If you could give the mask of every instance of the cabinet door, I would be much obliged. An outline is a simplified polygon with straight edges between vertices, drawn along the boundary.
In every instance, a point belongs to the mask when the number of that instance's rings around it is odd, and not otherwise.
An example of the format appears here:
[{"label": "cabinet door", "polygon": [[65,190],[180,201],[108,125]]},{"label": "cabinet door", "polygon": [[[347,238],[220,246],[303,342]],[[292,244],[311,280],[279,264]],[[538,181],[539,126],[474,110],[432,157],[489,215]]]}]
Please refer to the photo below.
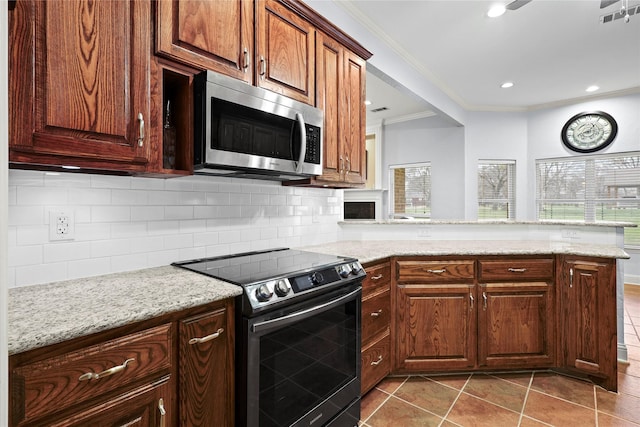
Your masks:
[{"label": "cabinet door", "polygon": [[345,181],[350,184],[364,184],[366,180],[366,144],[365,137],[366,115],[365,106],[366,86],[365,61],[353,53],[347,52],[345,56],[344,88],[343,93],[345,97],[342,118],[342,127],[343,151],[345,159]]},{"label": "cabinet door", "polygon": [[180,379],[180,426],[206,426],[217,427],[234,425],[234,360],[233,337],[233,321],[230,309],[222,308],[221,309],[183,320],[180,324],[180,363],[179,367]]},{"label": "cabinet door", "polygon": [[479,303],[478,314],[479,320],[478,329],[479,366],[502,368],[513,368],[517,367],[528,368],[553,366],[555,362],[554,356],[555,340],[554,330],[553,285],[546,282],[523,283],[502,283],[484,284],[480,286],[478,299]]},{"label": "cabinet door", "polygon": [[341,140],[342,129],[341,125],[343,105],[343,94],[341,94],[342,82],[342,76],[344,68],[344,49],[338,42],[318,31],[317,36],[316,69],[317,90],[316,95],[316,106],[324,111],[323,144],[323,174],[320,179],[337,183],[342,182],[344,169],[343,144]]},{"label": "cabinet door", "polygon": [[397,328],[397,369],[402,372],[458,369],[474,367],[476,359],[476,338],[477,330],[475,293],[473,284],[450,284],[445,285],[398,285],[397,292],[396,324]]},{"label": "cabinet door", "polygon": [[171,425],[171,404],[173,397],[171,382],[168,376],[153,384],[149,384],[113,398],[104,403],[78,413],[61,421],[46,424],[51,427],[79,427],[83,426],[102,427],[124,426],[131,427],[158,427]]},{"label": "cabinet door", "polygon": [[313,26],[280,3],[275,0],[258,0],[256,11],[258,22],[256,30],[257,47],[255,60],[256,68],[256,85],[314,106],[315,86],[315,30]]},{"label": "cabinet door", "polygon": [[617,386],[617,341],[615,261],[599,260],[564,259],[562,271],[562,305],[563,333],[561,343],[563,351],[563,365],[567,368],[591,375],[607,389],[615,391]]},{"label": "cabinet door", "polygon": [[10,161],[16,163],[34,163],[60,166],[67,165],[123,171],[143,170],[148,160],[149,146],[144,127],[149,118],[150,76],[149,72],[150,52],[150,1],[107,1],[66,0],[62,1],[19,1],[11,14],[10,45],[10,120],[11,132]]},{"label": "cabinet door", "polygon": [[253,68],[250,63],[253,53],[253,0],[232,0],[222,1],[200,0],[162,0],[157,3],[157,14],[156,25],[157,29],[156,48],[157,53],[199,68],[216,71],[251,83],[253,79]]}]

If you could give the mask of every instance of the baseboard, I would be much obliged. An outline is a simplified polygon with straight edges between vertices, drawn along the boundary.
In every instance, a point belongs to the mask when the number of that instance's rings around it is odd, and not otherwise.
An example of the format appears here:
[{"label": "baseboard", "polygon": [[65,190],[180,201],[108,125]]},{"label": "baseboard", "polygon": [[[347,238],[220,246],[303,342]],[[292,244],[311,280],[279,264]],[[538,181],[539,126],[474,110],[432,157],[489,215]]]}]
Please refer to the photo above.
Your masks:
[{"label": "baseboard", "polygon": [[622,343],[618,343],[617,348],[617,360],[620,362],[628,363],[628,354],[626,344]]},{"label": "baseboard", "polygon": [[640,275],[635,275],[625,274],[624,277],[624,283],[627,284],[636,285],[640,285]]}]

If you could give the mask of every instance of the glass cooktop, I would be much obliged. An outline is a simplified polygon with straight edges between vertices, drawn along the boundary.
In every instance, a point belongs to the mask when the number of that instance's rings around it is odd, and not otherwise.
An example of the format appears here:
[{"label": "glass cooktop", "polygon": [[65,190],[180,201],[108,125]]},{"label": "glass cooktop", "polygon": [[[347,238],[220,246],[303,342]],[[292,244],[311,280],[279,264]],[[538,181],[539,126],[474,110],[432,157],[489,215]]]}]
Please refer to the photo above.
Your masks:
[{"label": "glass cooktop", "polygon": [[265,251],[258,251],[218,257],[191,260],[173,263],[172,265],[188,269],[212,277],[239,285],[247,285],[252,283],[265,281],[276,278],[294,276],[298,273],[313,271],[329,266],[343,264],[352,260],[350,258],[285,248],[278,248]]}]

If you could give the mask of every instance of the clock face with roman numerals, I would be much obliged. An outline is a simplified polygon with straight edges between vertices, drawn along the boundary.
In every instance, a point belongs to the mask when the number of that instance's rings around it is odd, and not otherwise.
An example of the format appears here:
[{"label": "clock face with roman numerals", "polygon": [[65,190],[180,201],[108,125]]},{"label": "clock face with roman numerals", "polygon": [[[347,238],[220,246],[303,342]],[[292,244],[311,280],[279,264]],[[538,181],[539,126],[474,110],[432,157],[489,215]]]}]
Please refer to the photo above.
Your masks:
[{"label": "clock face with roman numerals", "polygon": [[562,140],[566,147],[573,151],[584,153],[594,152],[602,149],[609,145],[614,139],[617,133],[617,124],[613,117],[606,113],[602,112],[585,112],[576,115],[567,121],[562,130],[561,136]]}]

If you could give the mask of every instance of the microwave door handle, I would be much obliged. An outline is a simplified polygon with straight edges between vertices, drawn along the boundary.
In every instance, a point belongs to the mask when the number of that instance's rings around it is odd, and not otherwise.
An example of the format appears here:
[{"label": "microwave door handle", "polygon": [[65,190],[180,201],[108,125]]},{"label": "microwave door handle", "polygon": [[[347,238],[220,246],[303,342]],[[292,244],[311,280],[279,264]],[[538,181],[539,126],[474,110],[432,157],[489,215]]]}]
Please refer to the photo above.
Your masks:
[{"label": "microwave door handle", "polygon": [[298,121],[300,128],[300,136],[301,140],[300,147],[300,152],[298,160],[296,169],[296,173],[302,173],[302,170],[307,148],[306,128],[305,123],[303,117],[301,113],[296,113],[296,120]]}]

